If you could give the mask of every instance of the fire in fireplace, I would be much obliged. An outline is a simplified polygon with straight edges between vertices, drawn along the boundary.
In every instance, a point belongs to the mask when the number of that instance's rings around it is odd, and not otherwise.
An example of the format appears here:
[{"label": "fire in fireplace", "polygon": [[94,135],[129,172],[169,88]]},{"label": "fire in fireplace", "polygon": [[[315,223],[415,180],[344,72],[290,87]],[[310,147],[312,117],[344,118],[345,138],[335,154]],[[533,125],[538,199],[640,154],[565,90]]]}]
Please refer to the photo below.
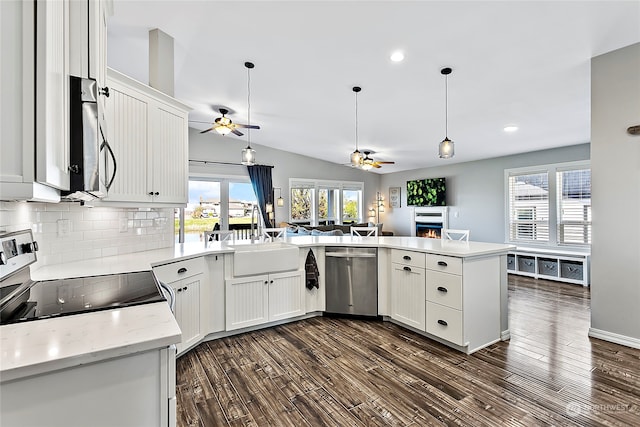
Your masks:
[{"label": "fire in fireplace", "polygon": [[441,224],[434,224],[416,223],[416,237],[435,238],[437,239],[441,238],[441,232],[442,228],[443,228]]}]

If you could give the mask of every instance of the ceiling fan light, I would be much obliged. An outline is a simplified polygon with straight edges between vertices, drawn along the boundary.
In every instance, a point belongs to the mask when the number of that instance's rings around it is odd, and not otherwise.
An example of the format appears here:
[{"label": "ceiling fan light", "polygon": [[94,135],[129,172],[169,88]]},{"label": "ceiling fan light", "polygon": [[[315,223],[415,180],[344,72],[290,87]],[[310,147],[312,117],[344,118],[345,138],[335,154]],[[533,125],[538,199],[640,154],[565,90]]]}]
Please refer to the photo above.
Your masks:
[{"label": "ceiling fan light", "polygon": [[363,170],[367,171],[371,169],[372,169],[373,165],[372,163],[363,163],[361,167],[362,167]]},{"label": "ceiling fan light", "polygon": [[448,159],[453,157],[454,155],[454,142],[448,139],[446,136],[444,140],[440,142],[439,147],[439,157],[443,159]]},{"label": "ceiling fan light", "polygon": [[248,165],[248,166],[256,164],[255,163],[255,150],[254,150],[249,146],[246,147],[246,148],[242,150],[242,159],[241,163],[244,165]]},{"label": "ceiling fan light", "polygon": [[355,150],[351,155],[350,157],[351,165],[357,167],[361,165],[363,158],[361,151]]},{"label": "ceiling fan light", "polygon": [[215,131],[223,136],[229,134],[231,131],[231,129],[225,126],[217,126],[219,127],[215,127]]}]

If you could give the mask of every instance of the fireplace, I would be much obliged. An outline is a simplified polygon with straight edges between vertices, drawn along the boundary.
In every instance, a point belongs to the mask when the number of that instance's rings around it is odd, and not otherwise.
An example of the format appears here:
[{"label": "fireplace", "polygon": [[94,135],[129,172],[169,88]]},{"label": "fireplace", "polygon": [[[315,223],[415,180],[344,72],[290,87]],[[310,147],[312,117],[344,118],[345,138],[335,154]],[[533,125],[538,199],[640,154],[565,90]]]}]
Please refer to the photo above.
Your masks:
[{"label": "fireplace", "polygon": [[443,227],[440,223],[436,224],[426,224],[417,222],[415,231],[416,233],[416,237],[434,238],[439,239],[441,238],[441,231]]},{"label": "fireplace", "polygon": [[416,207],[413,216],[412,236],[417,237],[441,239],[441,230],[444,228],[448,228],[448,207]]}]

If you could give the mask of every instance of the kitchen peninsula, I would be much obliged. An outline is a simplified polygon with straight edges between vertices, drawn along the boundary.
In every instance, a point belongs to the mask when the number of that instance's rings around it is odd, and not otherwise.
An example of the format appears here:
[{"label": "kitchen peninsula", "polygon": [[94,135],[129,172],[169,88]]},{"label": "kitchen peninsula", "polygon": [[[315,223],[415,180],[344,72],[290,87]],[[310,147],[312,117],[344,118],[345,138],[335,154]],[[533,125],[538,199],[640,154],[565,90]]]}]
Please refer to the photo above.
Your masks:
[{"label": "kitchen peninsula", "polygon": [[[401,325],[466,353],[470,353],[499,340],[508,338],[506,256],[513,247],[509,245],[477,242],[464,242],[408,237],[299,236],[285,238],[282,243],[299,248],[298,261],[295,267],[299,279],[294,290],[302,295],[300,310],[288,316],[256,323],[252,327],[228,328],[223,314],[231,309],[225,295],[225,286],[234,280],[233,257],[244,248],[268,247],[274,243],[220,242],[178,244],[170,248],[91,260],[81,263],[49,265],[32,272],[32,279],[37,280],[120,273],[153,269],[157,275],[172,273],[178,278],[198,273],[197,294],[182,302],[196,305],[182,307],[183,315],[189,314],[191,324],[178,322],[182,331],[182,348],[178,345],[178,352],[183,353],[202,341],[314,316],[321,315],[325,308],[324,247],[329,246],[373,247],[378,249],[378,316]],[[55,374],[59,380],[70,368],[108,363],[115,358],[132,357],[153,347],[160,347],[177,342],[179,331],[175,323],[167,318],[171,313],[166,303],[120,308],[121,325],[105,336],[105,317],[111,318],[110,310],[93,313],[2,326],[2,350],[0,362],[0,375],[3,391],[39,376]],[[320,286],[310,290],[304,287],[304,261],[309,250],[314,251],[320,271]],[[100,347],[97,337],[108,337],[108,348]],[[189,288],[194,281],[183,279],[180,289]],[[185,345],[186,331],[193,327],[192,339]],[[58,351],[53,353],[48,343],[54,343]],[[133,333],[138,329],[146,331],[148,335]],[[195,265],[204,271],[192,271]],[[179,306],[175,315],[180,319]]]}]

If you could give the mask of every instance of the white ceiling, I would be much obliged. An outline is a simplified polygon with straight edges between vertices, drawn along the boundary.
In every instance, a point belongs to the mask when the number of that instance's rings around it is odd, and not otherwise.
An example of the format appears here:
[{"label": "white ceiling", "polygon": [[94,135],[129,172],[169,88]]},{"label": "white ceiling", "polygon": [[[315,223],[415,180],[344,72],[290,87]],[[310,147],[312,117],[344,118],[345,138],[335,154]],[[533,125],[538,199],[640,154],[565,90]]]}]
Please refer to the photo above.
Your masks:
[{"label": "white ceiling", "polygon": [[[247,123],[247,60],[256,63],[251,73],[251,122],[263,128],[251,133],[251,142],[344,164],[355,147],[355,113],[353,85],[363,86],[358,98],[359,147],[376,151],[375,160],[394,160],[397,164],[377,170],[386,173],[590,142],[590,58],[640,41],[640,1],[352,1],[232,1],[142,1],[114,0],[114,16],[109,19],[108,65],[143,82],[148,82],[148,31],[156,27],[175,38],[175,96],[194,108],[189,119],[210,121],[219,116],[211,106],[225,106],[234,111],[230,118],[239,123]],[[437,158],[437,145],[445,136],[445,81],[439,70],[447,65],[454,69],[449,78],[449,137],[456,142],[456,156],[448,161]],[[391,63],[389,55],[398,48],[406,54],[403,63]],[[503,127],[512,123],[520,127],[516,133],[504,133]],[[206,129],[207,124],[191,124],[193,128]]]}]

